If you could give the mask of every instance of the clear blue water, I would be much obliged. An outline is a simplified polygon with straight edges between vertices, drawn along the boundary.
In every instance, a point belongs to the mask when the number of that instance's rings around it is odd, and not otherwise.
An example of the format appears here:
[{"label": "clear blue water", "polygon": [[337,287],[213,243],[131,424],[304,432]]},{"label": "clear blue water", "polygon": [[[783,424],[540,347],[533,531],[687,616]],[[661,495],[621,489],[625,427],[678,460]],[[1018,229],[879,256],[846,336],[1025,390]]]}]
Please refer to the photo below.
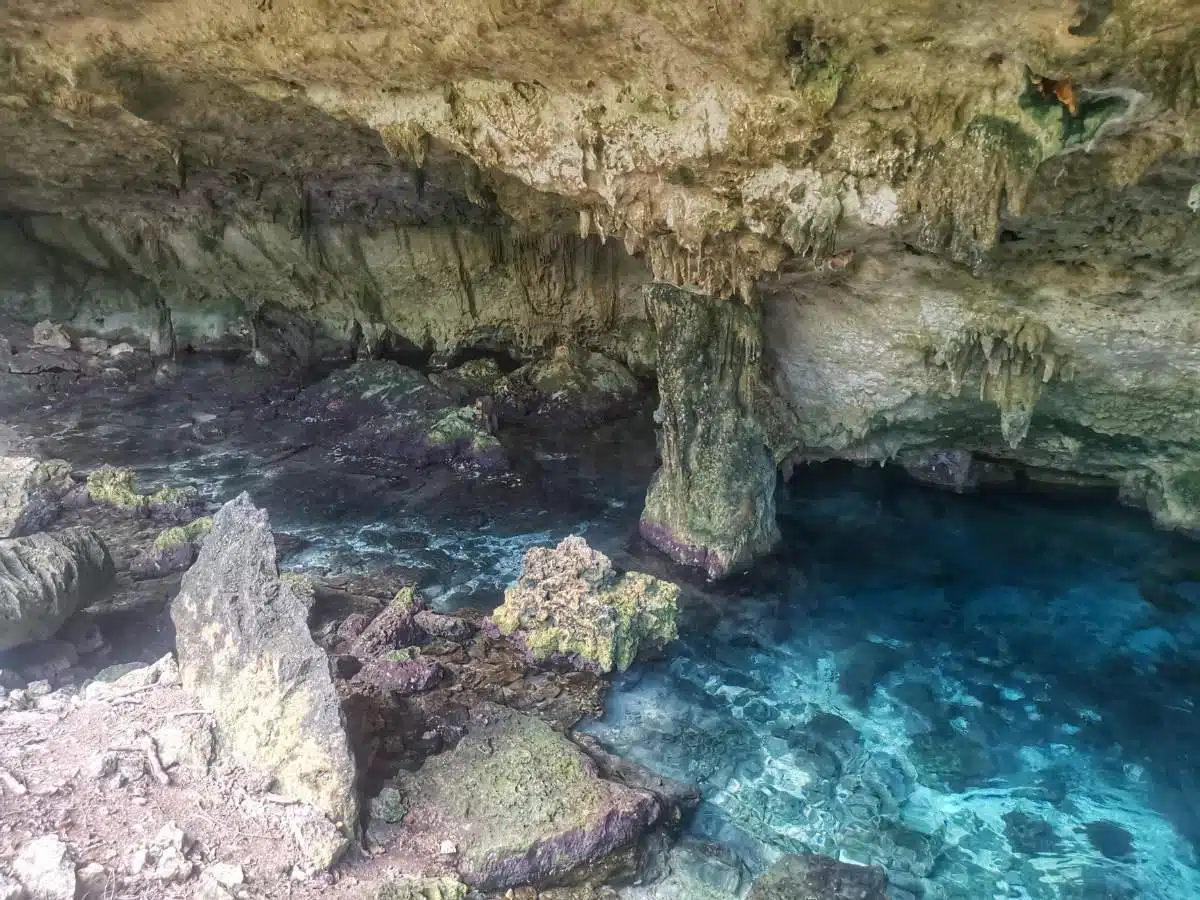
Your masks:
[{"label": "clear blue water", "polygon": [[[691,593],[670,657],[617,678],[605,719],[585,726],[611,748],[662,773],[699,784],[705,799],[692,831],[731,848],[758,870],[782,852],[807,849],[888,868],[896,899],[1187,900],[1200,897],[1200,718],[1200,544],[1153,531],[1143,514],[1106,504],[1062,503],[1024,497],[960,497],[897,482],[878,470],[817,468],[800,472],[780,509],[785,544],[778,560],[752,577]],[[623,565],[662,571],[661,562],[631,540],[654,455],[649,429],[598,435],[596,447],[540,447],[513,477],[484,479],[438,470],[398,478],[332,469],[319,455],[275,462],[244,447],[208,446],[182,456],[166,434],[162,448],[147,442],[153,431],[109,435],[76,426],[61,443],[62,454],[83,465],[107,461],[137,465],[145,484],[192,481],[221,501],[245,489],[270,510],[274,525],[308,541],[285,564],[343,571],[402,565],[422,570],[425,594],[440,608],[493,605],[519,569],[525,549],[580,532]]]},{"label": "clear blue water", "polygon": [[705,802],[693,830],[737,848],[751,864],[764,865],[781,852],[806,849],[888,868],[896,897],[1179,900],[1200,897],[1200,729],[1195,702],[1200,673],[1200,547],[1150,529],[1142,514],[1109,506],[1013,498],[963,498],[893,483],[880,472],[818,470],[800,479],[783,511],[783,572],[762,588],[686,616],[679,646],[669,659],[619,678],[605,718],[588,728],[606,744],[656,771],[701,785]]}]

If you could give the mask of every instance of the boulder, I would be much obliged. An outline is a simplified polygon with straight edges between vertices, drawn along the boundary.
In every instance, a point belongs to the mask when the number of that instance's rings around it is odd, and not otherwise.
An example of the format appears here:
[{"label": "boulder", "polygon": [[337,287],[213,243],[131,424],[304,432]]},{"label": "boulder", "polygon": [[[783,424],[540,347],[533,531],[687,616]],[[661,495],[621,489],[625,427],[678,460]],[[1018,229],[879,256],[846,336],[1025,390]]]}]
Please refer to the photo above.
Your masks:
[{"label": "boulder", "polygon": [[355,786],[356,771],[328,657],[313,641],[307,623],[314,596],[311,584],[303,579],[278,573],[275,546],[267,513],[254,507],[250,497],[244,493],[218,511],[196,563],[186,574],[170,612],[176,629],[179,668],[183,684],[215,718],[222,749],[244,766],[274,776],[282,793],[314,806],[349,833],[358,833],[358,802]]},{"label": "boulder", "polygon": [[45,529],[56,519],[61,509],[62,498],[74,487],[68,463],[58,460],[44,462],[28,457],[0,457],[0,538],[18,537]]},{"label": "boulder", "polygon": [[496,360],[489,358],[482,358],[468,361],[454,368],[429,375],[429,379],[435,386],[449,394],[457,404],[471,403],[480,398],[493,394],[504,377]]},{"label": "boulder", "polygon": [[188,568],[196,558],[201,543],[212,527],[212,517],[201,517],[184,525],[168,528],[158,535],[152,547],[141,551],[130,563],[131,575],[136,579],[157,578]]},{"label": "boulder", "polygon": [[87,491],[91,500],[133,512],[171,520],[187,522],[195,518],[203,504],[197,491],[190,487],[181,488],[165,487],[146,495],[137,491],[136,476],[132,469],[104,466],[88,474]]},{"label": "boulder", "polygon": [[813,854],[783,856],[753,887],[745,900],[886,900],[887,877],[883,869],[843,863],[830,858]]},{"label": "boulder", "polygon": [[502,634],[517,637],[535,660],[543,661],[562,654],[580,667],[600,672],[625,671],[642,651],[660,649],[676,636],[676,619],[679,591],[678,586],[642,573],[617,574],[609,557],[590,548],[582,537],[570,536],[554,548],[533,548],[527,552],[521,578],[505,592],[505,603],[494,611],[491,619]]},{"label": "boulder", "polygon": [[46,835],[26,842],[20,849],[13,863],[13,871],[28,893],[30,900],[75,900],[77,887],[75,867],[67,845],[55,835]]},{"label": "boulder", "polygon": [[400,412],[421,412],[453,406],[452,397],[435,386],[420,372],[388,360],[363,360],[338,370],[299,393],[293,407],[293,414],[307,421],[353,427],[377,417]]},{"label": "boulder", "polygon": [[601,354],[567,346],[559,346],[550,358],[531,363],[507,376],[496,388],[496,400],[503,419],[523,419],[567,427],[581,427],[610,421],[628,414],[639,392],[638,381],[625,366]]},{"label": "boulder", "polygon": [[439,464],[466,465],[485,471],[506,471],[508,464],[502,446],[486,427],[486,415],[472,407],[450,407],[430,411],[406,410],[379,416],[366,421],[339,442],[348,453],[391,459],[417,466],[426,466]]},{"label": "boulder", "polygon": [[0,541],[0,650],[52,637],[70,617],[102,596],[115,576],[114,564],[106,547],[95,531],[87,527],[75,527],[55,533],[45,533]]},{"label": "boulder", "polygon": [[444,844],[454,844],[457,873],[470,887],[487,892],[556,880],[602,862],[609,854],[635,846],[663,812],[654,795],[602,779],[593,760],[542,720],[499,706],[483,704],[473,710],[467,733],[453,750],[428,759],[417,773],[401,773],[399,783],[410,808],[403,827],[407,837],[430,859],[439,854]]},{"label": "boulder", "polygon": [[72,340],[62,325],[48,320],[42,320],[34,325],[32,331],[32,340],[34,345],[61,350],[68,350],[72,348]]}]

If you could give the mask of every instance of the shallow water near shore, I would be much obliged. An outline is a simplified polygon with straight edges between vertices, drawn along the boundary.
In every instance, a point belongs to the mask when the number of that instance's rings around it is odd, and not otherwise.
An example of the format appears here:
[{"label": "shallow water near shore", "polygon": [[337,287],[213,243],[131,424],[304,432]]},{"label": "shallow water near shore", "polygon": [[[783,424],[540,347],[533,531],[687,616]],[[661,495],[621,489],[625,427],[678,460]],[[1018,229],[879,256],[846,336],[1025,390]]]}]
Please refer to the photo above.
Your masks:
[{"label": "shallow water near shore", "polygon": [[[1200,683],[1200,545],[1153,530],[1143,514],[1109,504],[994,494],[963,498],[902,482],[883,470],[815,467],[801,470],[781,496],[782,550],[758,573],[695,592],[681,613],[680,639],[664,659],[617,677],[604,719],[583,726],[609,747],[668,776],[698,784],[705,799],[691,831],[729,847],[755,872],[780,853],[807,849],[888,868],[895,897],[1165,900],[1200,897],[1200,731],[1194,698]],[[491,608],[519,572],[524,550],[579,532],[623,566],[666,567],[634,538],[641,499],[654,465],[654,440],[648,419],[599,429],[587,436],[509,435],[516,470],[498,477],[438,468],[414,472],[333,463],[280,425],[208,433],[188,394],[112,409],[104,403],[45,416],[43,449],[84,468],[105,462],[136,467],[143,485],[196,483],[217,503],[246,489],[286,534],[282,565],[337,573],[401,567],[415,572],[423,593],[437,609]]]}]

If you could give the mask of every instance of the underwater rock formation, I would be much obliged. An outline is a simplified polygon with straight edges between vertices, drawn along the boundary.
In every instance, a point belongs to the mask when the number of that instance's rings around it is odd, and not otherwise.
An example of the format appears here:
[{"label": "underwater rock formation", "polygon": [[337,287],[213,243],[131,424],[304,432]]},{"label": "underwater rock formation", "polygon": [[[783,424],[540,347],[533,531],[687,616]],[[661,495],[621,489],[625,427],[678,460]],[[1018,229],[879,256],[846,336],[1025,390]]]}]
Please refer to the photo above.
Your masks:
[{"label": "underwater rock formation", "polygon": [[247,493],[226,504],[216,515],[197,562],[185,575],[180,592],[170,607],[175,627],[180,674],[184,685],[217,720],[222,749],[243,766],[274,777],[282,793],[317,809],[347,837],[358,834],[356,771],[340,703],[333,684],[330,660],[309,636],[308,617],[313,600],[312,587],[303,579],[278,573],[274,540],[266,512],[256,509]]},{"label": "underwater rock formation", "polygon": [[57,532],[0,540],[0,651],[50,637],[78,610],[99,599],[110,585],[114,576],[114,566],[108,550],[97,534],[90,528],[76,527]]},{"label": "underwater rock formation", "polygon": [[640,527],[643,537],[678,562],[703,568],[712,578],[745,568],[774,547],[779,537],[775,522],[776,470],[755,405],[760,374],[761,334],[757,312],[730,301],[717,300],[665,285],[647,287],[647,300],[657,335],[660,405],[654,416],[660,428],[661,466],[650,486]]},{"label": "underwater rock formation", "polygon": [[642,573],[632,572],[618,576],[609,558],[589,547],[583,537],[571,536],[554,548],[536,547],[526,552],[522,577],[505,591],[505,602],[492,613],[492,620],[501,633],[519,641],[537,662],[561,655],[579,667],[604,673],[626,670],[641,653],[660,649],[676,637],[678,586]]},{"label": "underwater rock formation", "polygon": [[756,883],[747,896],[747,900],[885,900],[888,881],[882,868],[847,864],[825,857],[808,854],[803,856],[789,855],[783,857]]}]

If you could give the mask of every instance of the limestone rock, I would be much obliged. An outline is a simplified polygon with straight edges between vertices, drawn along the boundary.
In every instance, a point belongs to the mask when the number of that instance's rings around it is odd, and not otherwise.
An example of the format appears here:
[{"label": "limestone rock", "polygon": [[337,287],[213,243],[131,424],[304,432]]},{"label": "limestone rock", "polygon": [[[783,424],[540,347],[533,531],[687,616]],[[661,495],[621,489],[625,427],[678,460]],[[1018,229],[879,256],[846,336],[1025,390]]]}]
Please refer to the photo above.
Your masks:
[{"label": "limestone rock", "polygon": [[31,900],[75,900],[77,887],[75,865],[66,844],[55,835],[46,835],[29,841],[21,846],[13,863],[13,871],[24,886]]},{"label": "limestone rock", "polygon": [[436,877],[424,878],[413,876],[402,876],[388,881],[374,889],[367,896],[367,900],[466,900],[469,888],[455,877]]},{"label": "limestone rock", "polygon": [[304,861],[305,868],[311,872],[325,871],[332,867],[350,847],[350,841],[344,829],[329,820],[322,811],[305,803],[288,808],[287,821]]},{"label": "limestone rock", "polygon": [[62,325],[48,320],[42,320],[34,325],[32,335],[33,343],[38,346],[62,350],[69,350],[72,346],[72,342]]},{"label": "limestone rock", "polygon": [[454,368],[430,374],[429,379],[433,384],[451,396],[456,404],[471,403],[478,399],[495,393],[504,376],[499,364],[493,358],[482,358],[468,361]]},{"label": "limestone rock", "polygon": [[887,877],[883,869],[842,863],[826,857],[809,854],[804,856],[788,855],[783,857],[752,888],[745,900],[886,900]]},{"label": "limestone rock", "polygon": [[102,865],[98,863],[88,863],[77,870],[78,894],[78,900],[104,900],[113,881],[112,874]]},{"label": "limestone rock", "polygon": [[294,405],[293,413],[306,421],[355,427],[371,419],[388,414],[403,412],[423,412],[452,406],[451,398],[436,387],[418,371],[388,360],[362,360],[338,370],[301,392]]},{"label": "limestone rock", "polygon": [[639,531],[649,542],[680,563],[701,567],[713,578],[744,568],[773,549],[780,536],[775,521],[776,470],[755,403],[761,364],[761,330],[755,314],[747,308],[658,284],[647,287],[647,298],[657,334],[660,405],[654,417],[660,426],[662,463],[649,488]]},{"label": "limestone rock", "polygon": [[313,597],[311,585],[301,579],[280,575],[276,561],[276,549],[266,512],[256,509],[246,493],[221,508],[197,561],[186,575],[170,611],[176,630],[179,667],[184,686],[215,716],[222,749],[243,765],[275,777],[283,793],[316,807],[351,835],[358,832],[358,807],[355,764],[349,745],[340,703],[333,685],[330,660],[311,638],[307,623]]},{"label": "limestone rock", "polygon": [[496,891],[560,876],[600,862],[609,854],[635,844],[662,813],[654,796],[600,779],[593,760],[539,719],[496,706],[485,706],[475,710],[466,735],[452,751],[429,758],[418,772],[399,776],[410,809],[403,830],[433,857],[445,841],[453,842],[458,852],[454,862],[462,879],[474,889]]},{"label": "limestone rock", "polygon": [[181,488],[163,487],[148,495],[138,492],[135,473],[130,469],[104,466],[88,474],[87,482],[88,495],[93,501],[104,503],[136,513],[150,515],[188,522],[196,517],[196,513],[202,505],[198,492],[192,487]]},{"label": "limestone rock", "polygon": [[639,390],[638,382],[625,366],[601,354],[563,345],[556,348],[551,358],[529,364],[506,377],[495,392],[502,418],[527,418],[547,424],[578,427],[609,421],[628,413]]},{"label": "limestone rock", "polygon": [[0,873],[0,900],[27,900],[28,895],[23,886],[14,880]]},{"label": "limestone rock", "polygon": [[572,535],[554,548],[533,548],[526,553],[522,577],[505,592],[505,603],[494,611],[491,618],[502,634],[518,636],[535,659],[544,660],[557,653],[573,659],[581,666],[602,672],[625,671],[643,650],[660,649],[676,637],[676,618],[679,590],[676,585],[638,572],[618,576],[609,558],[590,548],[582,537]]},{"label": "limestone rock", "polygon": [[135,579],[156,578],[184,570],[194,562],[204,538],[212,527],[212,517],[201,517],[181,526],[176,526],[166,529],[157,536],[152,547],[141,551],[130,563],[131,574]]},{"label": "limestone rock", "polygon": [[114,565],[103,542],[91,528],[75,527],[52,534],[46,533],[0,541],[0,650],[52,637],[68,618],[102,596],[114,578]]},{"label": "limestone rock", "polygon": [[64,462],[57,460],[43,462],[27,457],[0,457],[0,539],[25,535],[42,530],[49,526],[59,514],[62,498],[75,487],[70,475],[70,467]]}]

